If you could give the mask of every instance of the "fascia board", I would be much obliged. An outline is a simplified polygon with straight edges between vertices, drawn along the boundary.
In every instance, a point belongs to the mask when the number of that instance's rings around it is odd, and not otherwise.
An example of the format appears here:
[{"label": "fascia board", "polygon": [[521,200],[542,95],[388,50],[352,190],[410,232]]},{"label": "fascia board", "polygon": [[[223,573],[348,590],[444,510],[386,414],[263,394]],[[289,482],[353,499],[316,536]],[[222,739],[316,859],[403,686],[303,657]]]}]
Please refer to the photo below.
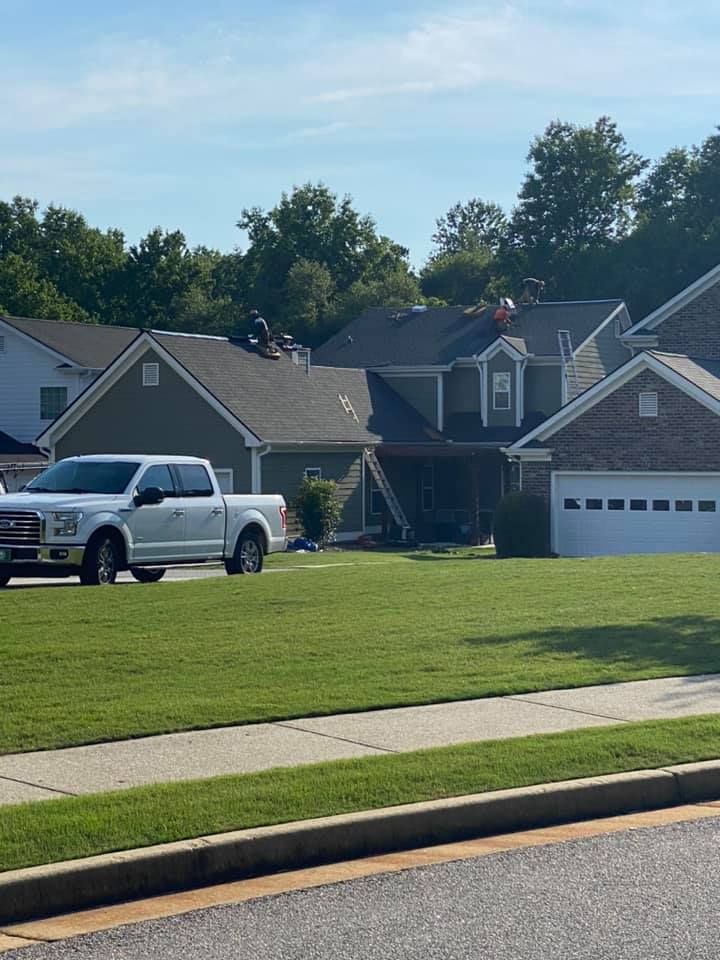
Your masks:
[{"label": "fascia board", "polygon": [[477,359],[483,361],[487,361],[491,359],[499,352],[504,352],[512,359],[516,361],[525,358],[528,354],[523,354],[501,337],[499,337],[481,352],[477,354]]},{"label": "fascia board", "polygon": [[611,322],[623,311],[627,312],[627,308],[624,300],[607,316],[573,352],[574,358],[588,344]]}]

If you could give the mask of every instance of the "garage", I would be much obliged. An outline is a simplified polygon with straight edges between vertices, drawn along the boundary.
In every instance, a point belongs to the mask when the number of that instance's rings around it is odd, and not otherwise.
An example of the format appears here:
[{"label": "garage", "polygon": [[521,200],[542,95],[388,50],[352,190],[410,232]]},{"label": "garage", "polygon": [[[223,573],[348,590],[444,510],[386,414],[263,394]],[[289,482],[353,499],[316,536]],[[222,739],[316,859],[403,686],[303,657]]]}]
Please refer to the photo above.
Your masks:
[{"label": "garage", "polygon": [[720,552],[720,473],[623,472],[552,472],[552,550],[563,556],[592,556],[643,553],[687,552]]}]

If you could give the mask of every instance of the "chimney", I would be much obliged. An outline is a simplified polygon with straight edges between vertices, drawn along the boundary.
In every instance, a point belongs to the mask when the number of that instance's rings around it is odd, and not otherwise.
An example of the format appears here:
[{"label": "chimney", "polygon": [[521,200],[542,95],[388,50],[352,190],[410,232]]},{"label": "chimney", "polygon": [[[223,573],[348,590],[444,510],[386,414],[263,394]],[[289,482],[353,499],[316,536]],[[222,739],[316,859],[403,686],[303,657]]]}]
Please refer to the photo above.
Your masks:
[{"label": "chimney", "polygon": [[293,363],[299,366],[304,366],[306,374],[309,376],[311,367],[311,347],[294,346],[292,350],[292,359]]}]

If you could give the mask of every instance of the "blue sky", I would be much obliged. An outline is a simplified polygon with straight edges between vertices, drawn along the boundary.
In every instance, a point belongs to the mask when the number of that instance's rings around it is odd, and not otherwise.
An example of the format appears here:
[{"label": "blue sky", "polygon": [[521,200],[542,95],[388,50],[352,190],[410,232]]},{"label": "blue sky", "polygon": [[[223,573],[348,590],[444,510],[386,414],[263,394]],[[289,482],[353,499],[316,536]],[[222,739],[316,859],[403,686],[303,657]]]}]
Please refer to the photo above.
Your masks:
[{"label": "blue sky", "polygon": [[520,0],[514,3],[384,0],[326,3],[244,0],[128,0],[114,5],[85,0],[0,0],[0,198],[22,194],[80,209],[95,226],[120,226],[131,243],[156,225],[184,230],[190,242],[228,250],[243,241],[235,223],[243,206],[273,206],[282,191],[307,180],[322,180],[338,193],[351,193],[359,210],[373,214],[381,231],[409,247],[416,265],[427,255],[435,220],[455,201],[477,196],[511,207],[522,179],[529,142],[553,118],[589,123],[604,112],[616,119],[633,149],[655,158],[673,145],[700,142],[720,121],[720,71],[717,67],[720,6],[712,0],[618,2],[614,0]]}]

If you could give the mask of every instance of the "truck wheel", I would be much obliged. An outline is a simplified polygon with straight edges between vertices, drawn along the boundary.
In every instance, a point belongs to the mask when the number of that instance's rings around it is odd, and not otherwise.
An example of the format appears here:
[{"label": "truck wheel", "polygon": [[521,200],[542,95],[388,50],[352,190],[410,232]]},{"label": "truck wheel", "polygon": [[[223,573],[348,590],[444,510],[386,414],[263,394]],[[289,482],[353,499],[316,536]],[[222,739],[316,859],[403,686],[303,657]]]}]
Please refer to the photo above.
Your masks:
[{"label": "truck wheel", "polygon": [[166,568],[151,568],[135,567],[131,566],[129,570],[134,579],[141,583],[152,583],[159,582],[164,576],[166,572]]},{"label": "truck wheel", "polygon": [[0,588],[3,588],[7,586],[10,581],[10,576],[0,576]]},{"label": "truck wheel", "polygon": [[119,552],[115,543],[109,536],[101,534],[91,539],[86,548],[80,574],[80,580],[83,585],[109,585],[115,582],[119,564]]},{"label": "truck wheel", "polygon": [[243,532],[238,539],[233,557],[225,563],[226,571],[229,575],[258,573],[262,572],[264,553],[260,536],[255,531],[248,531],[247,533]]}]

